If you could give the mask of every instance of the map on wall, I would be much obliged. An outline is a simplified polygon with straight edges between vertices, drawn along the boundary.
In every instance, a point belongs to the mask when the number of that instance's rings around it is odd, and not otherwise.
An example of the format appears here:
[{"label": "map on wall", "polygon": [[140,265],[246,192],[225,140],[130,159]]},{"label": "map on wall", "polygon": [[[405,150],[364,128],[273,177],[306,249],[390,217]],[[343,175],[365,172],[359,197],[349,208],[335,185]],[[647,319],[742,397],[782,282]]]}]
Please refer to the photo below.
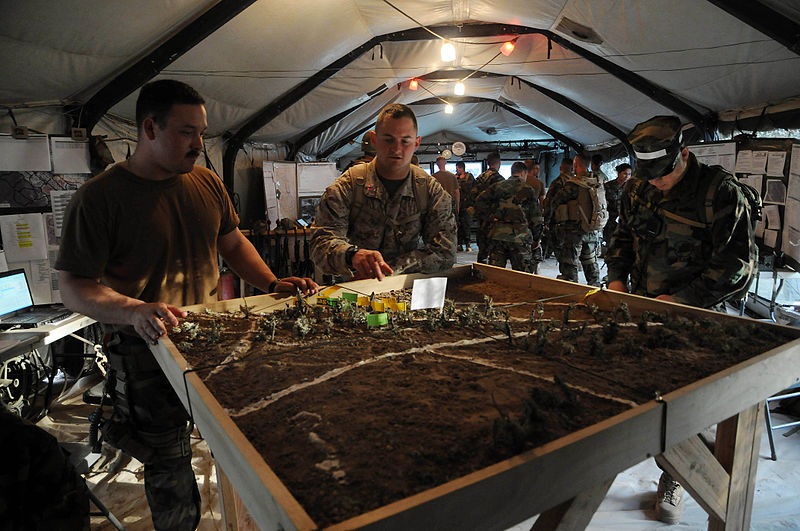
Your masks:
[{"label": "map on wall", "polygon": [[91,174],[55,174],[50,171],[1,171],[0,176],[0,208],[40,208],[44,210],[51,210],[51,192],[63,190],[76,190]]}]

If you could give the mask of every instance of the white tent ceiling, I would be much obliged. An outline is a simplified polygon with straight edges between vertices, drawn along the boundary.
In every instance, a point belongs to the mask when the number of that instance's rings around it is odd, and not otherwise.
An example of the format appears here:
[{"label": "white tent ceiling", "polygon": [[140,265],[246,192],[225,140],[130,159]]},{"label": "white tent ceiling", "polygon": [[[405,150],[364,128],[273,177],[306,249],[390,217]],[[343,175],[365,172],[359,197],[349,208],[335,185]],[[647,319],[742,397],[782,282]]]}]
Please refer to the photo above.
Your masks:
[{"label": "white tent ceiling", "polygon": [[[451,101],[454,79],[444,79],[448,71],[458,71],[456,77],[473,73],[466,82],[466,99],[448,116],[440,104],[415,105],[423,140],[504,141],[554,138],[548,129],[592,150],[621,143],[614,131],[628,132],[636,123],[656,114],[678,113],[686,123],[735,117],[744,111],[800,108],[800,56],[777,37],[757,30],[759,20],[745,22],[715,5],[747,4],[773,16],[777,33],[798,27],[799,0],[724,1],[720,0],[415,0],[261,0],[250,2],[227,0],[60,0],[3,0],[0,27],[0,60],[5,74],[0,81],[0,107],[10,108],[17,119],[58,134],[98,109],[106,122],[133,121],[137,88],[150,79],[170,77],[192,84],[206,98],[210,136],[232,134],[235,141],[288,145],[308,157],[339,157],[358,148],[347,141],[357,140],[386,102],[412,103],[437,97]],[[439,55],[441,41],[419,27],[420,22],[440,34],[461,26],[461,36],[455,37],[457,59],[445,64]],[[651,85],[641,89],[585,57],[583,50]],[[172,52],[164,59],[162,45],[175,46],[174,40],[202,37],[204,31],[210,34],[186,51]],[[239,12],[217,28],[207,21],[199,28],[190,24],[238,8]],[[368,45],[377,36],[419,32],[421,40],[394,40]],[[498,55],[499,43],[518,34],[517,47],[509,57]],[[509,32],[473,37],[475,27],[507,25]],[[149,55],[150,69],[135,68],[136,75],[125,79],[131,67]],[[576,30],[597,42],[588,42],[564,27],[572,24],[587,27]],[[531,85],[572,101],[572,109]],[[422,77],[422,89],[410,91],[407,80]],[[10,116],[0,117],[0,133],[10,130]],[[76,104],[75,113],[64,117],[64,104]],[[322,128],[318,125],[334,117],[339,118]],[[178,32],[189,27],[189,38]],[[103,96],[99,106],[92,99]]]}]

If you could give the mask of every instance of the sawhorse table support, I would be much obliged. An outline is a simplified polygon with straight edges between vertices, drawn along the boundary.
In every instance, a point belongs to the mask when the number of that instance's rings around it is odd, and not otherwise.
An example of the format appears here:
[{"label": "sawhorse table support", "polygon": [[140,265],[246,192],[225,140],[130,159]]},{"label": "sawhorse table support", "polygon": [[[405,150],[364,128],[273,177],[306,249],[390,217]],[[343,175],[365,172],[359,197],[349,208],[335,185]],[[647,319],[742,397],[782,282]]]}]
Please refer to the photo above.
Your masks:
[{"label": "sawhorse table support", "polygon": [[[764,414],[764,401],[718,424],[713,454],[698,435],[692,437],[670,448],[656,458],[658,464],[677,480],[709,515],[709,531],[747,530],[750,526],[756,477]],[[612,478],[540,514],[530,531],[556,529],[560,531],[585,529],[613,482]]]}]

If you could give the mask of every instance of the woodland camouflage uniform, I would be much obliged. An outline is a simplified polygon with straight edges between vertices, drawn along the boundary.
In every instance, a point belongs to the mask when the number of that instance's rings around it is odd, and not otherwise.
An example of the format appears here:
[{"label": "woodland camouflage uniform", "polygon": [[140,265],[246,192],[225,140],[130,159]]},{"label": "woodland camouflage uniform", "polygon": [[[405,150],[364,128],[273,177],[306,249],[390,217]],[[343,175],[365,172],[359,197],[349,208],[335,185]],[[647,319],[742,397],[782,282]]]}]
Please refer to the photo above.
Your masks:
[{"label": "woodland camouflage uniform", "polygon": [[460,200],[458,227],[458,245],[470,246],[471,238],[472,215],[468,212],[468,208],[472,206],[474,201],[473,194],[473,187],[475,186],[476,180],[471,173],[465,173],[464,176],[459,178]]},{"label": "woodland camouflage uniform", "polygon": [[[609,246],[606,259],[609,283],[616,280],[626,283],[630,278],[630,292],[652,298],[666,293],[680,303],[711,309],[746,289],[755,271],[757,255],[749,203],[734,181],[734,177],[718,166],[712,167],[699,163],[694,155],[689,153],[688,166],[682,179],[665,195],[645,180],[665,174],[660,160],[649,165],[638,162],[635,177],[625,182],[620,208],[619,226]],[[665,133],[657,128],[680,128],[680,120],[675,117],[656,117],[635,128],[629,138],[635,150],[653,151],[666,148]],[[711,203],[712,219],[705,219],[705,202],[711,182],[719,182]],[[675,215],[695,222],[695,226],[676,220]]]},{"label": "woodland camouflage uniform", "polygon": [[532,248],[538,245],[542,232],[543,222],[537,192],[517,175],[512,175],[509,179],[493,184],[478,196],[475,207],[477,213],[483,219],[487,219],[489,228],[487,236],[489,264],[505,268],[507,260],[511,261],[513,270],[534,272],[535,266]]},{"label": "woodland camouflage uniform", "polygon": [[617,224],[617,220],[619,213],[619,205],[623,192],[623,186],[620,186],[617,179],[607,181],[604,185],[608,214],[608,220],[603,230],[603,243],[607,247],[616,228]]},{"label": "woodland camouflage uniform", "polygon": [[542,208],[545,228],[542,244],[544,257],[546,259],[551,252],[558,256],[558,252],[561,246],[561,242],[557,238],[555,227],[555,222],[551,205],[552,199],[560,189],[561,190],[566,182],[570,177],[568,173],[561,172],[551,183],[546,193]]},{"label": "woodland camouflage uniform", "polygon": [[[312,230],[311,247],[312,259],[322,274],[350,276],[352,273],[346,262],[346,252],[352,245],[379,251],[396,274],[420,272],[429,273],[449,269],[455,261],[456,224],[451,198],[436,180],[419,167],[411,165],[409,177],[391,198],[377,175],[374,161],[348,169],[323,194]],[[363,204],[357,206],[358,186],[363,190]]]},{"label": "woodland camouflage uniform", "polygon": [[[704,308],[711,308],[730,298],[748,285],[755,270],[757,254],[747,201],[736,185],[728,179],[723,179],[714,195],[713,204],[714,217],[709,228],[694,227],[675,220],[647,207],[648,203],[664,210],[692,220],[698,220],[700,207],[706,195],[708,184],[716,172],[725,172],[720,166],[711,167],[699,163],[691,152],[687,172],[666,197],[657,189],[645,181],[632,179],[625,183],[621,204],[619,226],[609,246],[606,258],[608,269],[608,281],[621,280],[624,284],[630,278],[631,293],[652,297],[667,293],[681,303]],[[637,201],[631,198],[630,193],[638,184]]]},{"label": "woodland camouflage uniform", "polygon": [[598,247],[600,236],[599,231],[583,232],[579,220],[556,220],[555,213],[559,206],[565,205],[570,201],[577,200],[579,192],[579,186],[572,182],[568,181],[561,187],[554,192],[548,204],[553,216],[553,223],[555,227],[555,235],[561,245],[556,254],[558,260],[560,273],[557,278],[574,282],[578,282],[578,262],[582,265],[587,285],[600,286],[599,267],[597,261]]},{"label": "woodland camouflage uniform", "polygon": [[[480,214],[476,210],[476,217],[478,224],[476,239],[478,247],[478,254],[476,261],[484,264],[488,257],[488,239],[489,223],[486,218],[482,218]],[[499,171],[492,168],[489,168],[476,178],[476,181],[473,187],[473,196],[476,200],[479,195],[491,185],[504,180]]]}]

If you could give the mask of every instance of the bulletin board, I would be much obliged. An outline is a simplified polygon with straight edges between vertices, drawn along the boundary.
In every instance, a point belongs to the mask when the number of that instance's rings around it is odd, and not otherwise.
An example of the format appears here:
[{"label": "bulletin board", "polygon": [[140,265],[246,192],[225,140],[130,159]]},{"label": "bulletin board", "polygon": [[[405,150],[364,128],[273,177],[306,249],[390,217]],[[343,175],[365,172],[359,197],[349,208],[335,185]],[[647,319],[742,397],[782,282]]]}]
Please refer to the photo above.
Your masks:
[{"label": "bulletin board", "polygon": [[297,174],[297,164],[293,162],[286,162],[264,161],[263,166],[266,212],[271,228],[275,228],[278,220],[284,218],[297,219],[298,215]]},{"label": "bulletin board", "polygon": [[747,138],[732,142],[707,143],[689,146],[699,161],[710,165],[718,164],[735,175],[739,180],[755,188],[760,194],[763,203],[762,218],[756,229],[756,238],[761,258],[770,255],[782,256],[785,263],[795,269],[800,269],[800,141],[786,138]]}]

